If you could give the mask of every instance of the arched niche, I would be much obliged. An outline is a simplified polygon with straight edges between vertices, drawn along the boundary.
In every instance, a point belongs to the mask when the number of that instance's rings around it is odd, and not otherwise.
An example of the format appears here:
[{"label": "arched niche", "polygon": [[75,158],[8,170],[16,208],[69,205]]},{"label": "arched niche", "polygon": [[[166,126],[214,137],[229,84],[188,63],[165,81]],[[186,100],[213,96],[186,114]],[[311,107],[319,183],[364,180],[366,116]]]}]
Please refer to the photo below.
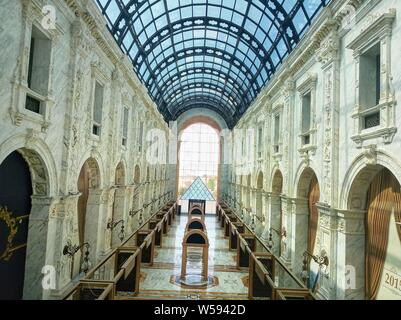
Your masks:
[{"label": "arched niche", "polygon": [[[119,220],[124,219],[124,216],[127,210],[126,207],[126,182],[125,167],[122,161],[117,164],[115,171],[115,187],[112,191],[112,201],[109,206],[109,221],[114,222],[121,221]],[[120,226],[111,230],[111,235],[110,244],[112,248],[120,244],[121,240],[120,240],[118,235],[121,229],[122,225],[118,225]]]},{"label": "arched niche", "polygon": [[[292,224],[295,225],[295,230],[292,230],[295,236],[295,243],[292,249],[294,252],[294,259],[293,263],[295,272],[299,274],[301,273],[303,262],[303,253],[307,251],[314,254],[318,226],[319,214],[317,207],[320,197],[320,189],[317,176],[312,168],[306,166],[301,173],[296,187],[297,193],[297,198],[295,204],[295,210],[296,214],[293,218]],[[315,274],[310,273],[312,283]],[[310,266],[310,259],[309,261],[309,268]]]},{"label": "arched niche", "polygon": [[148,166],[146,169],[146,182],[148,182],[145,187],[144,202],[145,203],[149,203],[150,197],[150,185],[151,180],[150,173],[150,169]]},{"label": "arched niche", "polygon": [[139,165],[136,165],[134,171],[134,182],[135,184],[139,184],[141,180],[141,176],[140,169]]},{"label": "arched niche", "polygon": [[131,202],[131,206],[134,210],[138,210],[139,209],[141,204],[140,202],[141,198],[140,195],[143,193],[141,192],[143,187],[138,185],[141,183],[141,170],[139,165],[137,164],[134,169],[134,174],[133,178],[134,184],[134,188]]},{"label": "arched niche", "polygon": [[264,187],[264,183],[263,179],[264,179],[262,171],[261,170],[257,176],[256,186],[257,190],[256,199],[256,214],[259,216],[263,216],[264,212],[263,211],[263,197]]},{"label": "arched niche", "polygon": [[[364,213],[358,229],[360,236],[357,242],[345,241],[345,248],[347,264],[352,264],[355,269],[356,280],[355,287],[359,289],[357,298],[373,300],[373,299],[388,300],[401,299],[401,294],[395,290],[394,284],[399,273],[401,262],[400,252],[401,248],[401,191],[400,182],[390,169],[380,164],[364,166],[356,175],[349,190],[347,205],[348,209],[346,214],[353,215],[358,212]],[[352,254],[358,249],[358,255]]]},{"label": "arched niche", "polygon": [[116,168],[115,173],[115,185],[118,186],[124,186],[126,183],[126,179],[124,163],[123,162],[119,162]]},{"label": "arched niche", "polygon": [[243,203],[246,208],[250,208],[251,204],[251,174],[246,175],[248,176],[244,176],[244,182],[245,182],[244,186],[245,186],[244,190],[243,199],[244,203]]},{"label": "arched niche", "polygon": [[279,169],[275,170],[275,171],[273,175],[271,189],[273,194],[279,195],[282,193],[283,185],[283,176],[280,170]]},{"label": "arched niche", "polygon": [[272,191],[270,197],[270,223],[272,228],[279,232],[279,234],[273,231],[271,236],[275,237],[273,251],[280,256],[280,255],[286,251],[286,240],[283,235],[286,233],[286,220],[283,215],[281,193],[282,195],[283,181],[283,176],[280,170],[276,169],[273,175],[271,189]]},{"label": "arched niche", "polygon": [[[98,240],[98,223],[100,223],[100,208],[102,192],[101,187],[101,175],[98,163],[96,159],[91,157],[86,160],[83,164],[80,171],[77,183],[77,187],[80,195],[77,202],[78,234],[79,244],[81,245],[87,242],[91,247],[92,258],[96,253]],[[72,277],[81,271],[80,269],[81,263],[80,259],[75,259],[72,268]]]},{"label": "arched niche", "polygon": [[10,152],[7,156],[0,155],[3,160],[0,164],[0,262],[1,269],[0,276],[1,285],[0,292],[0,299],[7,299],[18,300],[23,298],[42,299],[43,295],[43,289],[41,285],[41,279],[32,275],[40,274],[42,267],[45,263],[47,255],[48,220],[51,203],[49,196],[50,188],[49,172],[43,157],[35,150],[23,147]]}]

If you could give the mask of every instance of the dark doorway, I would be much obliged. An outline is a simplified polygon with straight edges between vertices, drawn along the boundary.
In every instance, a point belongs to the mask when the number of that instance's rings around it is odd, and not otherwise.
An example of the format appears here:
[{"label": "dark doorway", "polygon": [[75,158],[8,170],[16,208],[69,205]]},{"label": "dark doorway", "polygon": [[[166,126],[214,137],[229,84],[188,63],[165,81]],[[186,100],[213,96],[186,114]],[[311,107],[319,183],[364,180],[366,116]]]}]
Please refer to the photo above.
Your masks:
[{"label": "dark doorway", "polygon": [[86,213],[87,205],[89,194],[89,186],[90,180],[88,164],[87,165],[86,161],[81,169],[78,181],[78,190],[81,194],[78,200],[78,218],[79,240],[81,246],[85,241],[85,233]]},{"label": "dark doorway", "polygon": [[[28,225],[31,208],[32,184],[31,177],[28,165],[19,152],[15,151],[8,156],[0,165],[0,208],[2,212],[0,216],[0,258],[0,299],[3,300],[20,300],[23,296],[24,277],[25,271],[26,248],[28,233]],[[12,231],[16,232],[9,242],[9,235],[14,233]],[[17,223],[11,227],[9,223]]]}]

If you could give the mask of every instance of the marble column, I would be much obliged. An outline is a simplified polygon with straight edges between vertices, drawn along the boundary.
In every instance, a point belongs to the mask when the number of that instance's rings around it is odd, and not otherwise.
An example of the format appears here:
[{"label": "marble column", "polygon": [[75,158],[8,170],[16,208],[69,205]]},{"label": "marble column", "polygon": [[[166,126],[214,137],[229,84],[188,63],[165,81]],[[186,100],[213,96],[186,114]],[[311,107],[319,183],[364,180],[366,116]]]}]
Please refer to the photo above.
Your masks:
[{"label": "marble column", "polygon": [[321,62],[322,76],[323,104],[322,116],[323,136],[323,143],[322,147],[323,153],[323,160],[322,175],[320,183],[321,187],[321,194],[320,201],[335,207],[338,200],[339,158],[339,131],[340,95],[340,68],[339,57],[340,39],[334,27],[322,41],[320,46],[316,53],[317,61]]},{"label": "marble column", "polygon": [[255,189],[255,208],[254,212],[255,212],[257,217],[255,221],[256,226],[255,233],[260,236],[262,235],[264,229],[264,225],[262,223],[264,215],[264,202],[263,198],[264,198],[262,189]]},{"label": "marble column", "polygon": [[37,196],[32,196],[32,200],[31,213],[29,219],[28,235],[26,253],[25,275],[23,295],[23,299],[38,300],[43,299],[44,295],[44,291],[42,285],[43,274],[42,273],[42,268],[49,263],[48,254],[49,247],[52,246],[52,242],[48,242],[49,225],[49,215],[50,209],[53,203],[53,198]]},{"label": "marble column", "polygon": [[80,193],[70,194],[59,199],[57,203],[52,208],[50,212],[49,219],[48,246],[47,250],[48,254],[48,258],[47,265],[56,267],[56,287],[48,290],[44,290],[44,299],[60,299],[71,285],[71,281],[80,271],[80,255],[79,251],[73,258],[67,255],[63,255],[63,249],[69,240],[74,245],[79,245],[79,239],[77,204]]},{"label": "marble column", "polygon": [[262,240],[266,242],[269,238],[269,230],[271,221],[270,214],[270,202],[271,204],[270,197],[270,193],[268,192],[263,192],[264,212],[264,227],[261,236]]},{"label": "marble column", "polygon": [[275,193],[271,193],[270,196],[270,206],[271,218],[270,225],[269,229],[273,228],[279,232],[280,234],[278,234],[273,230],[271,231],[272,235],[274,244],[272,249],[274,254],[278,256],[280,251],[281,239],[281,200],[280,195]]},{"label": "marble column", "polygon": [[87,204],[85,228],[85,242],[90,243],[90,249],[91,259],[97,261],[106,254],[109,249],[110,236],[105,233],[108,217],[110,216],[109,212],[112,202],[114,190],[110,189],[103,190],[97,189],[91,189],[89,195]]},{"label": "marble column", "polygon": [[336,286],[336,299],[341,300],[365,300],[365,225],[366,211],[352,210],[337,210],[338,220],[337,240],[336,247],[344,249],[337,251],[336,256],[337,277]]},{"label": "marble column", "polygon": [[128,214],[132,211],[136,209],[136,203],[135,203],[137,198],[134,199],[135,187],[134,185],[130,185],[126,187],[127,200],[126,201],[127,205],[126,206],[127,215],[126,220],[126,230],[128,234],[131,234],[135,229],[135,219],[131,216]]},{"label": "marble column", "polygon": [[[308,203],[307,199],[294,198],[290,200],[292,204],[292,210],[290,214],[290,219],[287,220],[288,229],[287,234],[287,250],[290,250],[286,254],[288,260],[288,254],[290,254],[290,258],[292,269],[295,275],[299,276],[302,270],[303,260],[303,253],[307,250],[308,232],[308,217],[309,219]],[[288,210],[288,200],[287,202],[287,210]],[[287,211],[287,215],[289,212]]]},{"label": "marble column", "polygon": [[[324,203],[318,203],[316,206],[318,210],[319,214],[318,226],[314,251],[313,254],[321,256],[326,255],[329,259],[329,267],[323,267],[320,271],[320,276],[318,286],[317,296],[321,299],[335,299],[336,295],[335,289],[336,287],[336,272],[337,274],[336,262],[337,246],[336,248],[337,238],[338,219],[336,210],[334,210],[328,205]],[[317,273],[319,269],[317,264],[312,261],[311,264],[311,270],[316,273]]]},{"label": "marble column", "polygon": [[285,196],[286,195],[281,195],[281,199],[282,221],[282,227],[286,232],[286,236],[282,237],[281,242],[281,255],[280,257],[287,267],[291,268],[291,253],[289,247],[289,234],[291,233],[292,215],[293,207],[293,203],[292,199]]},{"label": "marble column", "polygon": [[[128,188],[125,186],[120,186],[115,190],[114,199],[114,214],[113,219],[112,217],[113,222],[117,222],[123,219],[124,221],[124,230],[127,226],[127,222],[126,213],[127,212],[126,201],[128,192]],[[120,245],[121,241],[119,238],[119,234],[121,230],[121,223],[111,231],[111,243],[112,249]]]}]

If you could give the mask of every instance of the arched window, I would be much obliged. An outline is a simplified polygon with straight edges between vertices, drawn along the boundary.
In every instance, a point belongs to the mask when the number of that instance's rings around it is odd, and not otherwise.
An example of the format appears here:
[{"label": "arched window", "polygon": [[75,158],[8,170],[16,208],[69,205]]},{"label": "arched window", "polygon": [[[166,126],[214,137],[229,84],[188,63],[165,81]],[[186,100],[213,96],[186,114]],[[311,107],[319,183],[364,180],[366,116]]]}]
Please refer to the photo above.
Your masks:
[{"label": "arched window", "polygon": [[203,123],[195,123],[184,129],[181,135],[179,153],[179,179],[178,192],[181,196],[189,187],[197,177],[201,178],[215,199],[217,199],[218,183],[218,173],[220,154],[220,149],[219,134],[214,128],[207,124]]}]

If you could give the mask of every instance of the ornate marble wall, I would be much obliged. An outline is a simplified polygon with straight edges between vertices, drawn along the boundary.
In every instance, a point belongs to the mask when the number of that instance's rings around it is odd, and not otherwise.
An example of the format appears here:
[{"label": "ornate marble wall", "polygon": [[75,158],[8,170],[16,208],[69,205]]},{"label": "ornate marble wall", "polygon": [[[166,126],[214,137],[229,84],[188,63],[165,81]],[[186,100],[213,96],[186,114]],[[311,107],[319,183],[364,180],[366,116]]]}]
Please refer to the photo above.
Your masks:
[{"label": "ornate marble wall", "polygon": [[[102,258],[111,248],[119,243],[116,230],[106,229],[107,223],[111,220],[114,206],[114,219],[124,219],[126,232],[133,231],[138,227],[139,213],[132,217],[128,213],[142,207],[145,202],[171,191],[170,198],[175,194],[175,166],[160,162],[149,162],[147,148],[149,131],[156,129],[168,136],[170,130],[132,69],[132,64],[123,54],[106,28],[106,23],[93,1],[81,0],[19,0],[15,1],[1,1],[0,20],[0,40],[3,44],[0,55],[0,116],[1,120],[0,141],[0,163],[14,150],[20,151],[30,166],[34,187],[33,203],[29,228],[24,296],[31,299],[58,298],[71,284],[71,274],[76,275],[80,264],[72,264],[71,258],[62,254],[64,245],[70,240],[74,244],[78,243],[77,203],[79,194],[77,181],[83,164],[89,159],[90,181],[90,192],[87,209],[88,240],[91,246],[90,258],[93,263]],[[39,96],[28,87],[28,68],[32,29],[37,28],[51,43],[48,91],[46,96]],[[100,136],[92,134],[92,114],[95,80],[104,86],[104,95]],[[55,286],[49,290],[42,289],[42,268],[46,265],[55,266]],[[39,114],[25,108],[26,95],[33,95],[41,101]],[[128,109],[128,131],[126,145],[122,145],[122,120],[124,107]],[[147,169],[151,172],[146,188],[134,185],[134,166],[139,166],[139,182],[145,182]],[[48,29],[45,5],[55,10],[56,23]],[[146,210],[147,216],[160,205],[156,202]],[[140,122],[144,122],[143,133],[140,132]],[[168,152],[165,147],[159,154]],[[145,200],[144,190],[149,190]],[[141,134],[144,141],[138,142]],[[168,201],[167,196],[160,201]]]},{"label": "ornate marble wall", "polygon": [[[226,167],[222,185],[222,195],[234,206],[233,197],[239,200],[238,194],[255,196],[251,189],[256,188],[258,173],[263,172],[264,181],[262,193],[266,193],[264,211],[264,231],[259,231],[265,240],[271,226],[277,227],[278,217],[282,213],[286,236],[282,241],[286,245],[280,256],[299,276],[302,266],[302,253],[306,249],[307,223],[306,191],[309,185],[302,180],[305,170],[313,170],[318,179],[320,190],[318,230],[314,254],[326,253],[331,263],[318,282],[318,296],[324,299],[364,299],[364,256],[365,222],[364,199],[367,188],[374,174],[383,167],[388,168],[401,182],[401,163],[398,155],[401,145],[399,130],[401,123],[397,102],[401,97],[401,70],[397,64],[400,57],[401,36],[400,23],[401,2],[388,0],[343,0],[332,2],[316,20],[314,25],[280,68],[233,130],[230,142],[232,153],[236,155]],[[380,45],[380,95],[379,104],[368,112],[380,112],[380,125],[373,128],[364,129],[363,122],[366,113],[359,102],[359,89],[367,79],[359,79],[359,57],[376,42]],[[305,92],[311,92],[310,143],[303,146],[301,134],[302,97]],[[242,150],[244,130],[256,129],[263,125],[263,148],[261,157],[257,156],[257,138],[253,139],[252,148]],[[279,169],[283,176],[283,184],[281,194],[281,213],[278,204],[278,198],[274,196],[274,174]],[[275,118],[278,114],[280,123],[279,136],[275,139]],[[242,178],[251,174],[251,185]],[[361,171],[365,179],[358,181]],[[364,192],[355,192],[365,186]],[[312,270],[318,267],[312,263]]]}]

